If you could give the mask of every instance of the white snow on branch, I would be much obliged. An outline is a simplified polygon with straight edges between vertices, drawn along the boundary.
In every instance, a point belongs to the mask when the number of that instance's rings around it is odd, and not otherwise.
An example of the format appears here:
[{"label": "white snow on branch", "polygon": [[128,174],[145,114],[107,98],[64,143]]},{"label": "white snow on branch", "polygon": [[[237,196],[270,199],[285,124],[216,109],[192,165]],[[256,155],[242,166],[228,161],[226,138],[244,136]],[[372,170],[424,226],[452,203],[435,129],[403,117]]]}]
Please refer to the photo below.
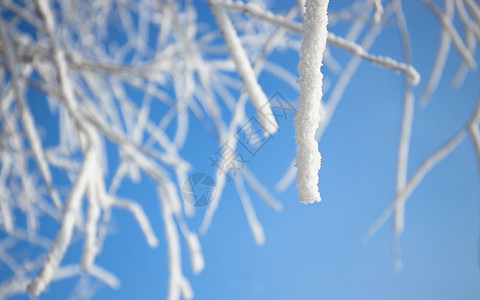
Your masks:
[{"label": "white snow on branch", "polygon": [[268,189],[261,184],[261,183],[250,170],[246,167],[240,171],[247,182],[258,195],[263,199],[265,203],[277,211],[282,211],[283,207],[282,203],[277,200],[274,196],[269,193]]},{"label": "white snow on branch", "polygon": [[35,295],[39,295],[45,288],[49,284],[58,268],[61,261],[71,241],[73,231],[87,186],[90,175],[91,176],[95,159],[95,153],[92,148],[89,147],[86,152],[82,167],[68,196],[65,204],[65,208],[57,235],[50,248],[45,259],[45,261],[38,275],[27,287],[27,291]]},{"label": "white snow on branch", "polygon": [[[238,128],[245,120],[245,111],[246,93],[242,92],[234,106],[233,110],[233,116],[228,127],[227,133],[225,134],[223,129],[219,130],[220,136],[219,140],[221,144],[225,145],[231,149],[235,149],[237,139],[233,138]],[[210,205],[209,205],[205,214],[204,219],[199,229],[199,233],[205,233],[210,225],[219,202],[225,183],[226,170],[222,170],[218,167],[215,178],[217,192],[214,197],[212,197]],[[284,30],[278,28],[270,37],[268,41],[266,42],[262,53],[254,59],[254,65],[253,69],[257,77],[262,68],[264,58],[266,58],[267,54],[274,49],[275,45],[284,34]],[[222,155],[219,165],[224,165],[225,155]],[[286,16],[290,16],[289,12]]]},{"label": "white snow on branch", "polygon": [[479,5],[471,0],[464,0],[470,12],[471,12],[475,19],[478,24],[480,21],[480,9]]},{"label": "white snow on branch", "polygon": [[139,225],[150,247],[157,247],[159,242],[152,228],[148,218],[145,213],[142,207],[137,203],[132,201],[120,199],[113,199],[112,205],[123,208],[130,211]]},{"label": "white snow on branch", "polygon": [[88,273],[100,280],[104,282],[108,285],[113,288],[119,288],[120,286],[120,281],[115,275],[103,268],[96,265],[92,265],[89,269]]},{"label": "white snow on branch", "polygon": [[198,274],[204,269],[205,263],[202,252],[200,243],[197,234],[193,233],[189,230],[187,225],[184,219],[177,215],[176,218],[181,231],[183,236],[184,237],[189,251],[191,263],[191,268],[194,274]]},{"label": "white snow on branch", "polygon": [[3,184],[5,181],[10,171],[11,163],[12,163],[10,157],[7,155],[2,155],[1,159],[2,165],[0,172],[0,208],[1,222],[5,231],[10,235],[14,229],[14,217],[13,212],[10,206],[8,197],[9,195],[7,187]]},{"label": "white snow on branch", "polygon": [[320,70],[322,63],[322,57],[325,49],[327,37],[327,25],[328,21],[327,12],[328,0],[313,0],[305,2],[306,12],[304,28],[304,35],[300,53],[300,61],[297,68],[300,76],[298,80],[300,86],[299,93],[299,106],[294,118],[295,134],[295,138],[297,146],[296,164],[297,168],[297,189],[299,193],[300,201],[304,203],[311,203],[321,201],[320,195],[318,191],[318,173],[321,163],[321,156],[318,150],[318,144],[315,138],[315,133],[318,127],[320,120],[320,103],[322,96],[322,82],[323,76]]},{"label": "white snow on branch", "polygon": [[[467,46],[471,53],[475,53],[476,46],[477,44],[477,40],[480,40],[480,18],[476,22],[471,19],[464,4],[463,0],[455,0],[455,6],[461,21],[465,29],[465,37]],[[458,69],[453,81],[454,87],[460,87],[464,81],[469,70],[468,65],[464,62],[462,62]]]},{"label": "white snow on branch", "polygon": [[[192,289],[182,269],[182,259],[189,254],[192,272],[197,275],[205,266],[200,240],[184,218],[192,216],[195,209],[178,195],[192,167],[182,154],[190,136],[190,116],[195,117],[218,144],[239,152],[238,132],[246,131],[248,101],[252,101],[267,136],[278,129],[258,78],[266,73],[296,92],[301,84],[301,108],[295,119],[299,153],[303,146],[307,155],[299,159],[299,192],[302,203],[318,201],[318,168],[321,164],[318,144],[361,61],[366,61],[400,73],[405,80],[405,104],[399,153],[396,196],[374,226],[379,226],[394,213],[396,243],[403,229],[406,201],[425,175],[458,145],[469,130],[480,164],[480,132],[477,117],[423,163],[410,179],[407,175],[409,147],[414,109],[412,86],[421,80],[408,55],[401,61],[371,53],[369,49],[379,33],[395,24],[390,13],[395,12],[404,52],[408,49],[408,32],[400,1],[360,0],[338,12],[328,11],[329,29],[342,21],[341,36],[325,30],[328,0],[295,0],[287,12],[271,11],[267,7],[276,7],[272,1],[208,0],[218,27],[206,26],[197,17],[197,4],[190,0],[183,4],[173,1],[98,1],[93,7],[72,1],[33,0],[27,1],[4,0],[0,7],[0,59],[5,69],[0,68],[0,195],[0,227],[8,236],[0,242],[0,261],[14,274],[0,284],[0,299],[20,293],[45,291],[52,282],[76,276],[99,279],[112,287],[118,287],[120,280],[96,264],[105,242],[114,209],[120,208],[132,214],[150,246],[155,247],[159,242],[147,214],[136,199],[123,199],[117,194],[122,183],[128,177],[137,183],[146,179],[157,184],[161,206],[165,243],[168,253],[166,264],[170,271],[168,298],[173,300],[193,297]],[[434,92],[452,44],[465,54],[455,80],[461,82],[468,71],[468,55],[474,56],[480,34],[480,10],[476,0],[445,0],[445,6],[431,6],[441,23],[442,42],[430,81],[427,85],[427,96]],[[228,153],[221,151],[215,174],[216,192],[206,210],[199,232],[206,233],[227,186],[227,176],[233,175],[235,187],[255,242],[264,244],[265,234],[254,207],[252,194],[256,193],[271,209],[280,210],[282,205],[247,166],[230,164]],[[40,92],[47,100],[52,116],[58,116],[58,144],[50,146],[50,131],[42,131],[43,120],[29,103],[32,90]],[[300,81],[285,62],[269,55],[285,50],[298,52],[305,34],[299,67]],[[64,256],[78,234],[83,243],[82,260],[65,265]],[[65,191],[65,210],[53,187],[57,177],[64,172],[72,184]],[[25,242],[44,252],[32,261],[31,257],[17,258],[14,246]],[[111,14],[119,16],[118,29],[126,41],[111,41],[107,31]],[[53,242],[41,232],[45,216],[58,223]],[[112,164],[106,155],[112,150],[111,145],[120,159],[113,164],[113,179],[107,181],[107,167]],[[279,185],[284,188],[294,181],[297,170],[294,163]],[[77,286],[91,291],[75,293],[73,297],[91,297],[96,289],[88,282]],[[325,69],[336,74],[322,83]],[[351,58],[348,62],[336,54],[341,52]],[[33,30],[21,28],[25,22],[33,26]],[[158,30],[158,37],[150,42],[149,37]],[[322,100],[322,88],[330,96]],[[325,39],[333,48],[325,49]]]},{"label": "white snow on branch", "polygon": [[91,175],[98,177],[90,179],[88,187],[87,186],[88,204],[87,215],[85,225],[85,235],[84,248],[82,257],[81,268],[84,270],[88,270],[94,264],[94,260],[100,248],[96,245],[98,219],[100,219],[101,210],[100,205],[100,201],[96,185],[103,179],[99,177],[97,173]]},{"label": "white snow on branch", "polygon": [[174,219],[174,210],[172,209],[169,192],[163,187],[158,186],[158,192],[160,200],[165,232],[168,248],[169,278],[169,283],[168,300],[179,300],[181,295],[186,299],[193,299],[193,292],[189,282],[183,275],[181,266],[182,260],[180,242],[178,231]]},{"label": "white snow on branch", "polygon": [[469,128],[469,132],[474,143],[475,153],[476,153],[478,166],[480,167],[480,131],[477,124],[472,123],[470,127]]},{"label": "white snow on branch", "polygon": [[334,33],[328,33],[328,41],[331,45],[339,47],[372,62],[376,64],[396,71],[405,73],[408,77],[412,84],[417,85],[420,80],[420,75],[416,69],[412,65],[399,62],[393,59],[393,58],[369,54],[362,46],[354,42],[340,37],[333,34]]},{"label": "white snow on branch", "polygon": [[442,25],[445,31],[450,35],[455,46],[464,60],[468,65],[472,69],[474,69],[478,66],[470,50],[466,47],[461,38],[459,34],[452,23],[452,20],[447,17],[449,16],[444,15],[431,1],[427,0],[422,0],[428,8],[432,9],[431,10],[438,19]]},{"label": "white snow on branch", "polygon": [[[327,101],[321,102],[320,109],[321,121],[318,129],[316,133],[316,140],[319,140],[328,126],[335,112],[337,106],[342,98],[345,91],[350,81],[356,72],[361,62],[360,56],[352,56],[344,68],[333,88]],[[295,179],[296,171],[295,160],[293,160],[290,165],[287,171],[277,184],[275,189],[278,191],[284,191]],[[370,48],[380,32],[380,26],[373,26],[368,31],[360,44],[362,48],[368,50]],[[352,33],[348,35],[350,39],[354,40],[364,26],[362,23],[355,23],[350,32],[355,34],[352,38]],[[391,12],[387,9],[384,14],[386,18]]]},{"label": "white snow on branch", "polygon": [[[113,288],[120,288],[120,281],[115,275],[99,266],[92,265],[87,274],[89,274],[105,283]],[[64,266],[59,268],[52,279],[52,281],[56,281],[67,278],[82,274],[82,270],[76,263],[71,265]]]},{"label": "white snow on branch", "polygon": [[[430,77],[423,93],[420,99],[420,103],[425,106],[428,102],[430,98],[433,91],[437,88],[439,81],[444,69],[445,65],[451,46],[451,36],[446,30],[442,30],[440,45],[438,48],[437,54],[433,68]],[[453,1],[445,1],[445,18],[451,20],[454,12]]]},{"label": "white snow on branch", "polygon": [[255,209],[254,209],[249,196],[245,188],[243,179],[238,173],[233,176],[234,183],[238,194],[241,201],[242,206],[245,212],[249,226],[254,237],[255,241],[258,245],[263,245],[265,242],[265,237],[263,228],[255,214]]},{"label": "white snow on branch", "polygon": [[376,23],[380,23],[382,15],[384,10],[381,2],[383,1],[381,0],[372,0],[372,2],[374,9],[374,22]]},{"label": "white snow on branch", "polygon": [[477,126],[480,118],[480,97],[473,114],[469,121],[453,136],[438,149],[427,158],[424,161],[405,185],[401,191],[398,191],[395,200],[390,203],[384,210],[373,224],[368,228],[365,239],[367,240],[372,237],[385,222],[392,213],[395,212],[394,225],[394,233],[398,236],[403,232],[405,224],[405,205],[407,200],[429,171],[455,149],[462,142],[466,135],[468,130],[475,132],[475,126]]},{"label": "white snow on branch", "polygon": [[[353,40],[343,38],[328,31],[327,42],[333,46],[341,48],[383,67],[405,73],[414,85],[418,84],[420,80],[420,76],[417,70],[411,65],[399,62],[390,57],[369,54],[364,48]],[[225,8],[230,10],[248,13],[258,18],[288,29],[295,32],[302,33],[304,29],[301,24],[290,20],[280,15],[277,15],[269,11],[264,10],[255,3],[245,3],[238,1],[233,1],[227,0],[225,1],[215,1],[215,3]],[[381,6],[381,1],[375,0],[374,4],[376,9],[376,16],[383,16],[383,6]]]},{"label": "white snow on branch", "polygon": [[52,183],[52,176],[47,162],[45,153],[30,110],[20,85],[20,77],[17,71],[14,50],[7,35],[6,26],[2,19],[0,17],[0,40],[3,45],[7,60],[7,67],[11,74],[12,78],[11,82],[13,87],[13,90],[21,112],[21,119],[24,130],[29,141],[38,168],[53,201],[59,213],[60,213],[62,206],[60,199],[57,193],[53,188]]},{"label": "white snow on branch", "polygon": [[236,67],[238,73],[242,79],[246,90],[256,110],[259,121],[266,135],[274,134],[278,129],[278,125],[271,109],[268,99],[264,93],[257,80],[253,69],[234,27],[225,11],[220,7],[216,5],[216,1],[209,1],[212,12],[223,36]]}]

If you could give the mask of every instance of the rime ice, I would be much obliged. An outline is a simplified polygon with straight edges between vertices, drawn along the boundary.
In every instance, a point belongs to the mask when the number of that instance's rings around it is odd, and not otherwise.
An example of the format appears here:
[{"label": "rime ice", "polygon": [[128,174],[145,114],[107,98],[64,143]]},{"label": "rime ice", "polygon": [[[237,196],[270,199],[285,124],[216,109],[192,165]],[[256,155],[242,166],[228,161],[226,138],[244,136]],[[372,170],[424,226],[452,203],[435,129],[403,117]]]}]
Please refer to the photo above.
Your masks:
[{"label": "rime ice", "polygon": [[297,188],[299,195],[300,201],[304,203],[311,203],[320,201],[321,199],[318,189],[318,173],[321,163],[321,156],[318,150],[318,144],[315,138],[315,133],[320,120],[320,103],[322,96],[322,82],[323,76],[320,69],[327,39],[327,12],[328,0],[313,0],[306,2],[306,13],[304,27],[304,34],[300,54],[300,61],[297,68],[300,76],[298,82],[300,86],[299,95],[299,106],[294,119],[295,135],[297,146],[296,164],[297,168]]}]

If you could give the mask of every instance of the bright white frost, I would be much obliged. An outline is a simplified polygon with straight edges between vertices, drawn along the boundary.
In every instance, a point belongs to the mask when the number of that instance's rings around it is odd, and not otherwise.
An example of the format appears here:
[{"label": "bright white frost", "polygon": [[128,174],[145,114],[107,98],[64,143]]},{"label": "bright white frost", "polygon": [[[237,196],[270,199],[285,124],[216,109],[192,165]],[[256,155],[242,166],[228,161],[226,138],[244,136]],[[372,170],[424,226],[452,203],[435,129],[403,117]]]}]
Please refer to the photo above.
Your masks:
[{"label": "bright white frost", "polygon": [[274,134],[278,129],[278,125],[276,121],[267,98],[265,94],[257,81],[254,70],[253,69],[234,27],[225,11],[221,8],[215,5],[216,1],[210,1],[211,9],[220,30],[236,67],[238,73],[242,79],[243,83],[252,103],[256,109],[259,120],[265,135]]},{"label": "bright white frost", "polygon": [[318,150],[318,144],[315,138],[315,133],[318,127],[320,120],[320,103],[322,96],[322,82],[323,76],[320,69],[327,39],[327,12],[328,0],[314,0],[306,2],[306,13],[304,27],[304,34],[300,54],[300,61],[298,65],[298,70],[299,76],[298,82],[300,86],[299,93],[299,106],[294,118],[295,136],[297,147],[296,163],[297,169],[297,185],[300,201],[304,203],[311,203],[320,201],[321,199],[318,189],[318,173],[321,163],[321,156]]},{"label": "bright white frost", "polygon": [[[81,277],[69,300],[89,298],[98,291],[99,280],[113,288],[120,287],[119,279],[98,265],[109,230],[115,210],[125,210],[135,219],[149,246],[168,248],[169,284],[162,287],[170,300],[193,298],[193,291],[185,274],[184,252],[188,252],[191,272],[200,273],[205,265],[199,238],[186,219],[196,212],[178,195],[194,166],[181,155],[190,141],[191,115],[203,126],[220,148],[228,147],[212,165],[217,191],[206,211],[199,232],[204,234],[212,222],[224,189],[231,177],[238,197],[256,244],[263,244],[268,236],[255,209],[257,197],[277,211],[283,207],[247,164],[231,163],[232,153],[242,152],[237,133],[254,119],[247,109],[250,100],[267,135],[278,130],[272,110],[279,114],[280,108],[269,104],[259,79],[268,74],[297,91],[297,75],[273,54],[286,50],[298,51],[305,36],[299,68],[301,77],[300,108],[296,121],[299,156],[299,189],[303,203],[321,200],[317,188],[320,159],[317,143],[326,131],[340,101],[349,100],[343,96],[363,61],[396,72],[405,79],[401,139],[398,147],[397,186],[395,196],[366,234],[370,238],[391,215],[394,220],[395,265],[399,267],[398,239],[405,226],[406,202],[428,173],[455,149],[469,134],[480,164],[480,99],[469,120],[440,147],[430,154],[417,169],[409,172],[410,139],[415,128],[412,121],[416,110],[414,85],[418,84],[421,76],[410,62],[409,34],[401,0],[376,0],[360,1],[336,11],[330,7],[328,13],[329,33],[325,33],[327,1],[311,1],[293,0],[288,11],[271,11],[268,6],[275,1],[208,0],[217,24],[203,24],[197,17],[197,1],[106,1],[102,0],[80,1],[45,0],[22,1],[4,0],[0,6],[0,58],[4,65],[0,70],[0,229],[6,235],[0,242],[0,263],[8,269],[0,282],[0,300],[21,293],[42,294],[54,282],[73,277]],[[446,0],[445,4],[422,0],[423,6],[434,15],[442,36],[420,103],[427,104],[441,84],[452,52],[462,58],[453,82],[458,87],[475,70],[480,28],[480,7],[475,0]],[[142,203],[155,199],[126,199],[119,190],[125,179],[139,183],[146,177],[157,187],[163,227],[152,226]],[[385,30],[398,29],[403,51],[403,62],[385,52],[369,52],[372,46]],[[52,116],[58,115],[58,144],[47,143],[45,138],[52,133],[41,129],[43,117],[34,109],[47,103]],[[77,261],[66,263],[64,258],[70,246],[83,242],[83,252]],[[293,182],[297,171],[293,161],[278,186],[283,191]],[[322,99],[322,71],[330,69],[328,98]],[[118,164],[106,163],[107,144],[115,146],[114,157],[119,156]],[[43,223],[46,218],[58,225],[54,236],[45,234]],[[111,40],[107,33],[113,22],[125,39]],[[30,98],[33,90],[43,94],[47,102]],[[30,254],[17,256],[18,249],[25,244]],[[337,56],[339,51],[351,57],[345,64]],[[156,234],[163,228],[165,241],[160,244]],[[335,31],[338,23],[346,30],[343,35]],[[70,181],[68,188],[58,182],[63,177]],[[131,97],[131,89],[139,91],[139,97]],[[151,39],[153,32],[158,32],[157,38]],[[158,111],[159,104],[168,111]]]}]

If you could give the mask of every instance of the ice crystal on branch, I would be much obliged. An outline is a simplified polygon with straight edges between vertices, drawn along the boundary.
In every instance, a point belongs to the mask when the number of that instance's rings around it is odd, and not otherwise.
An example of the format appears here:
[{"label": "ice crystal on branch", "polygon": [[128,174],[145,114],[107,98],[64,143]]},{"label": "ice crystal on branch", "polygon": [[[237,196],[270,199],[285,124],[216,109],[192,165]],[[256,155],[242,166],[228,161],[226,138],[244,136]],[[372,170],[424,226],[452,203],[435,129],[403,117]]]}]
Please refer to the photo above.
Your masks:
[{"label": "ice crystal on branch", "polygon": [[[99,264],[116,210],[124,210],[135,220],[147,246],[167,249],[168,283],[161,287],[169,299],[192,298],[195,294],[183,269],[190,268],[193,274],[200,274],[209,260],[204,260],[199,233],[207,233],[229,183],[236,191],[226,199],[239,202],[255,243],[268,243],[268,229],[262,226],[262,216],[255,211],[257,197],[274,210],[281,210],[282,204],[264,182],[279,179],[278,190],[286,190],[296,179],[300,201],[304,203],[319,201],[318,174],[321,158],[317,147],[361,64],[384,74],[394,71],[404,83],[404,90],[390,93],[404,99],[399,142],[395,197],[366,234],[370,237],[392,215],[394,220],[394,235],[396,240],[405,229],[406,202],[425,176],[466,138],[470,138],[480,162],[479,105],[474,108],[470,118],[436,150],[409,176],[409,158],[417,89],[422,88],[420,101],[425,107],[434,98],[451,52],[456,52],[461,61],[453,81],[459,88],[470,73],[478,72],[476,50],[480,36],[480,11],[478,3],[472,0],[445,0],[444,6],[428,0],[420,2],[435,19],[440,37],[436,58],[430,57],[433,65],[424,86],[418,86],[421,76],[411,58],[407,11],[400,0],[352,1],[352,5],[329,10],[327,31],[327,0],[292,1],[288,10],[280,11],[273,2],[218,0],[201,1],[3,0],[0,4],[0,227],[3,232],[0,242],[0,262],[6,266],[0,280],[0,299],[26,293],[43,297],[54,282],[81,276],[71,298],[80,298],[84,286],[90,286],[89,296],[96,291],[93,283],[98,281],[118,289],[122,280]],[[294,117],[297,157],[275,162],[287,169],[284,176],[268,173],[269,179],[255,174],[251,161],[271,151],[280,152],[282,147],[269,148],[283,131],[288,118],[279,119],[270,97],[281,89],[288,90],[298,101],[282,97]],[[197,212],[189,196],[196,192],[189,179],[198,162],[187,159],[186,150],[193,140],[195,150],[202,150],[204,143],[191,138],[192,126],[200,127],[218,152],[213,152],[211,184],[202,223],[197,231],[189,218]],[[401,56],[372,46],[377,38],[392,31],[384,28],[395,28],[403,51]],[[156,191],[144,199],[132,198],[121,189],[128,180],[141,191],[144,184]],[[300,56],[297,70],[275,54],[291,53],[294,61]],[[82,254],[67,262],[68,251],[76,246]],[[375,82],[363,78],[366,88],[378,88]],[[212,18],[206,25],[199,14],[207,14]],[[14,255],[18,248],[27,249],[24,256]],[[163,227],[157,228],[154,218],[163,220]],[[239,152],[243,149],[252,156],[245,159]],[[161,212],[144,208],[153,203]],[[265,78],[272,78],[272,83],[265,84]],[[293,142],[285,148],[293,150]]]},{"label": "ice crystal on branch", "polygon": [[318,189],[318,173],[321,163],[321,156],[318,150],[318,144],[315,139],[315,135],[320,119],[320,104],[322,97],[322,84],[323,76],[320,69],[322,65],[322,58],[326,46],[327,36],[327,27],[328,19],[327,14],[328,0],[315,0],[306,2],[306,11],[303,35],[303,40],[300,52],[300,61],[298,65],[298,71],[300,78],[298,79],[299,87],[299,105],[294,119],[295,129],[295,137],[297,145],[296,165],[297,169],[297,188],[301,202],[306,203],[320,202],[321,198]]}]

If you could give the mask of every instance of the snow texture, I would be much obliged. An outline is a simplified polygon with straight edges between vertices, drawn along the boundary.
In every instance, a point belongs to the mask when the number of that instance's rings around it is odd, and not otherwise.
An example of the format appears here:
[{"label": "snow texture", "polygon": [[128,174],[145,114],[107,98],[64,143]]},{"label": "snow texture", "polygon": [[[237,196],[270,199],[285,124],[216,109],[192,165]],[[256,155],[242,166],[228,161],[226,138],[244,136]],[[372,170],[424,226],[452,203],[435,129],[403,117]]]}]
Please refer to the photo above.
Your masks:
[{"label": "snow texture", "polygon": [[320,70],[322,63],[322,59],[326,44],[328,34],[327,29],[328,18],[327,13],[328,0],[313,0],[305,2],[306,12],[304,27],[304,34],[300,54],[300,61],[297,68],[300,76],[298,82],[300,86],[299,95],[299,106],[294,118],[295,136],[297,147],[296,163],[297,169],[297,188],[301,202],[306,203],[320,202],[321,198],[318,189],[318,174],[321,164],[321,156],[318,150],[318,144],[315,138],[315,133],[318,127],[320,120],[320,103],[322,96],[322,82],[323,76]]},{"label": "snow texture", "polygon": [[[205,266],[200,240],[185,218],[195,215],[195,208],[178,194],[194,165],[181,155],[194,125],[198,121],[219,147],[227,146],[230,150],[215,156],[216,193],[206,211],[198,232],[204,234],[212,222],[228,180],[232,179],[254,241],[261,246],[268,236],[255,209],[259,198],[274,210],[282,210],[282,205],[249,167],[230,163],[230,154],[242,150],[237,135],[250,122],[249,101],[254,105],[265,135],[274,133],[278,128],[270,106],[262,87],[262,76],[272,76],[296,92],[300,86],[300,106],[295,121],[298,150],[298,186],[301,202],[308,203],[320,200],[317,184],[320,159],[317,143],[326,131],[344,94],[362,62],[402,74],[405,102],[397,168],[397,188],[395,196],[366,234],[370,238],[387,219],[393,217],[395,265],[399,265],[399,237],[405,226],[406,202],[425,176],[470,135],[480,164],[480,99],[471,119],[418,167],[410,173],[409,158],[413,116],[416,109],[413,86],[419,83],[420,75],[411,63],[408,30],[400,0],[366,0],[337,11],[329,9],[329,32],[326,31],[328,1],[294,1],[288,11],[270,11],[273,1],[208,0],[218,26],[205,26],[198,17],[195,1],[88,1],[89,6],[77,1],[45,0],[24,1],[2,0],[0,8],[0,59],[5,67],[0,69],[0,183],[0,229],[6,236],[1,242],[0,260],[12,275],[0,281],[0,299],[24,293],[34,297],[56,287],[51,283],[73,277],[81,277],[70,300],[93,296],[101,283],[117,289],[120,280],[98,264],[115,210],[127,211],[134,219],[150,247],[165,247],[168,251],[169,285],[164,287],[169,300],[192,298],[194,294],[184,270],[184,257],[188,255],[191,273],[200,274]],[[480,8],[476,0],[446,0],[444,5],[432,0],[422,0],[442,35],[430,77],[424,86],[422,101],[425,105],[440,85],[453,53],[461,58],[454,81],[457,87],[475,70],[480,28]],[[140,204],[153,199],[126,199],[118,193],[125,179],[138,183],[146,179],[157,186],[166,243],[159,244],[158,229],[150,223],[151,214]],[[376,38],[393,26],[399,30],[403,51],[403,62],[392,58],[388,53],[372,53],[370,49]],[[31,98],[33,89],[44,95],[52,116],[58,115],[58,144],[49,145],[45,139],[52,133],[41,129],[43,120],[33,108],[43,104]],[[287,50],[297,52],[301,47],[300,80],[290,66],[270,55]],[[295,179],[297,170],[293,161],[278,185],[284,191]],[[77,241],[84,244],[80,259],[67,263],[64,256]],[[125,39],[112,41],[108,36],[111,16],[118,16],[116,27]],[[107,165],[107,145],[120,158],[117,164]],[[58,224],[53,234],[44,235],[44,221]],[[24,242],[32,254],[19,257],[16,252]],[[336,74],[323,84],[321,70],[329,70]],[[67,189],[55,182],[63,175],[70,183]],[[333,33],[338,22],[345,25],[341,35]],[[351,57],[345,64],[337,55],[338,51]],[[158,31],[157,43],[150,40],[151,30]],[[131,97],[131,89],[138,90],[140,97]],[[322,85],[328,96],[322,99]]]},{"label": "snow texture", "polygon": [[221,8],[215,5],[215,1],[211,1],[211,8],[219,28],[220,28],[225,41],[236,67],[238,73],[242,79],[243,83],[252,103],[256,109],[259,120],[264,132],[267,136],[275,133],[278,129],[278,125],[271,109],[268,99],[257,81],[254,71],[238,36],[226,12]]}]

